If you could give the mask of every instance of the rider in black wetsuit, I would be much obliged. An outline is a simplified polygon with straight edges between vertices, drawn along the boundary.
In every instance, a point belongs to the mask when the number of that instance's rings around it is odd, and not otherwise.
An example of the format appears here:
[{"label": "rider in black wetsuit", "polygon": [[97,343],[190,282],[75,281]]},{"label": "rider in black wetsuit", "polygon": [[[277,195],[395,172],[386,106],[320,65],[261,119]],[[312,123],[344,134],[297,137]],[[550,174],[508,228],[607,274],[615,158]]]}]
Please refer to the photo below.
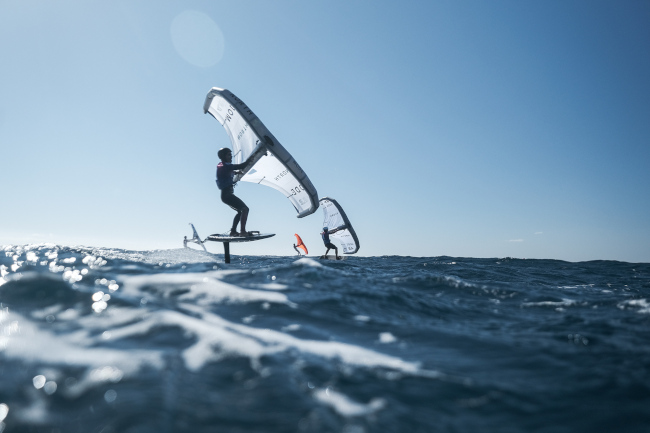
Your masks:
[{"label": "rider in black wetsuit", "polygon": [[334,249],[337,261],[341,258],[338,255],[338,250],[336,246],[331,242],[329,238],[329,234],[339,231],[335,229],[330,231],[329,232],[328,227],[323,227],[323,232],[321,232],[321,235],[326,248],[327,248],[326,252],[324,257],[326,257],[330,249]]},{"label": "rider in black wetsuit", "polygon": [[[216,176],[216,182],[218,187],[221,191],[221,198],[223,202],[233,208],[237,213],[234,218],[230,234],[232,236],[245,236],[249,234],[246,231],[246,225],[249,209],[243,201],[234,195],[234,182],[233,178],[236,170],[239,170],[245,167],[246,163],[238,164],[232,164],[232,151],[228,148],[223,148],[218,151],[218,156],[221,160],[217,167]],[[241,220],[241,231],[239,234],[236,230],[237,225]]]}]

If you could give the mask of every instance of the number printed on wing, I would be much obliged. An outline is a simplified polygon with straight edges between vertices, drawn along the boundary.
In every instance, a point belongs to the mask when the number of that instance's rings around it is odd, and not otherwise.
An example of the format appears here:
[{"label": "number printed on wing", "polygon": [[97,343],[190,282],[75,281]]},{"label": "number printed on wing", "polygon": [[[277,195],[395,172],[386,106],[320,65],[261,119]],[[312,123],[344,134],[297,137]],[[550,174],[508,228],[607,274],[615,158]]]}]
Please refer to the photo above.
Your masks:
[{"label": "number printed on wing", "polygon": [[304,187],[300,184],[295,187],[296,188],[291,188],[290,192],[292,193],[287,197],[295,196],[304,191],[305,191]]}]

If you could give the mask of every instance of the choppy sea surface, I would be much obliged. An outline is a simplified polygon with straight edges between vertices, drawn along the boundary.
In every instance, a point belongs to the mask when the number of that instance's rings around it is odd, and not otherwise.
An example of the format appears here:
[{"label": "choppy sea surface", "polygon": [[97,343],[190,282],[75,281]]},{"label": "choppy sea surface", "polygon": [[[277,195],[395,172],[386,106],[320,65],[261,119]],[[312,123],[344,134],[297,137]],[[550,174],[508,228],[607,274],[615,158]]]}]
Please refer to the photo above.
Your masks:
[{"label": "choppy sea surface", "polygon": [[142,251],[40,244],[0,246],[0,432],[339,432],[350,433],[385,432],[650,432],[650,265],[609,261],[573,262],[500,258],[487,259],[440,257],[349,257],[342,261],[322,261],[313,257],[233,256],[231,264],[224,264],[223,256],[190,249]]}]

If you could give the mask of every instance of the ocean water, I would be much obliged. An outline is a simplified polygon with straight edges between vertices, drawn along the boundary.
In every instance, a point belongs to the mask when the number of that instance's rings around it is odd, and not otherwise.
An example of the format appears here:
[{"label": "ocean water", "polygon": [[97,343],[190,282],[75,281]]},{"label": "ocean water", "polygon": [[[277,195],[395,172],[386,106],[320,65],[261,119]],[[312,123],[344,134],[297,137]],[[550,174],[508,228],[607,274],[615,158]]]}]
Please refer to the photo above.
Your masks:
[{"label": "ocean water", "polygon": [[42,244],[0,247],[0,432],[347,432],[650,432],[650,265],[609,261],[573,262],[503,258],[403,257],[348,257],[343,261],[322,261],[312,257],[232,256],[232,264],[223,264],[223,256],[190,249],[141,251]]}]

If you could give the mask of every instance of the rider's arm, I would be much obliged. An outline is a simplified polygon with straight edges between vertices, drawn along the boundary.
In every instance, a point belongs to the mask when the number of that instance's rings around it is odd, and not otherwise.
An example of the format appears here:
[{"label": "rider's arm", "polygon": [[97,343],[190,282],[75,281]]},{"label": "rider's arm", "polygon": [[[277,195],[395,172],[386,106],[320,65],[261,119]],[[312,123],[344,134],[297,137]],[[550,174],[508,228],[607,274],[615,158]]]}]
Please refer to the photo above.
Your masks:
[{"label": "rider's arm", "polygon": [[244,162],[240,164],[232,164],[231,166],[233,170],[239,170],[243,169],[246,165],[247,162]]},{"label": "rider's arm", "polygon": [[231,164],[233,170],[241,170],[245,168],[250,162],[253,158],[254,157],[254,153],[253,155],[250,155],[248,159],[242,163],[238,164]]}]

